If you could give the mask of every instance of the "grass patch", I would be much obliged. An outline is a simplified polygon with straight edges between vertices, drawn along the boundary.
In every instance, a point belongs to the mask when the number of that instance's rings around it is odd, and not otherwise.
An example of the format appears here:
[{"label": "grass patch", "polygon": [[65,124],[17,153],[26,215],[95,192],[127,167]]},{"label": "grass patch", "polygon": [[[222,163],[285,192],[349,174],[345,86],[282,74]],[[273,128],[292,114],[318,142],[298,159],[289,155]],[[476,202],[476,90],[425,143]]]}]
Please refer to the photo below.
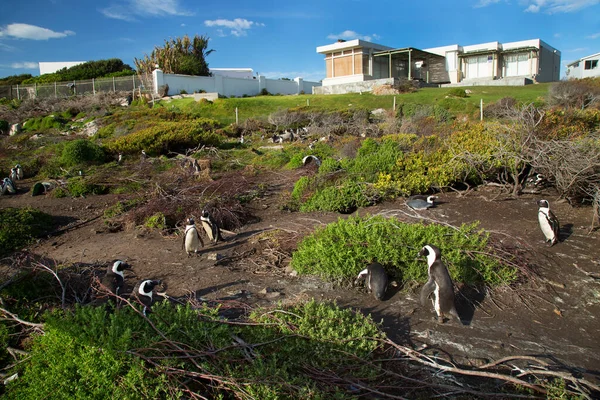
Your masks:
[{"label": "grass patch", "polygon": [[0,225],[0,256],[6,255],[29,244],[36,238],[47,232],[52,220],[51,216],[33,208],[4,208],[0,210],[0,221],[3,221]]},{"label": "grass patch", "polygon": [[389,273],[405,282],[425,282],[427,278],[427,265],[425,260],[417,259],[417,254],[425,244],[431,244],[440,248],[451,275],[455,281],[470,284],[488,284],[494,286],[510,283],[517,278],[517,269],[501,264],[488,245],[489,234],[477,228],[477,224],[463,225],[457,230],[445,226],[434,224],[427,225],[402,223],[393,218],[387,219],[381,216],[363,217],[355,216],[330,224],[308,236],[298,245],[298,250],[293,254],[291,264],[294,269],[302,274],[315,274],[327,279],[342,282],[347,282],[356,277],[366,264],[375,260],[386,266]]}]

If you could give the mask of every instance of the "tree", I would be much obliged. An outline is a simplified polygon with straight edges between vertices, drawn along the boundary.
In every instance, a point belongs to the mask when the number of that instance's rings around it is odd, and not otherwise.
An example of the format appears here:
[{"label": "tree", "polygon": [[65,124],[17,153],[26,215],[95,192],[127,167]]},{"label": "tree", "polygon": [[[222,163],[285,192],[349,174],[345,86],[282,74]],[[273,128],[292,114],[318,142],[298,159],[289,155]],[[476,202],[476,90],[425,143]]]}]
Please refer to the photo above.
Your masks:
[{"label": "tree", "polygon": [[160,47],[156,46],[148,57],[146,53],[142,59],[135,58],[134,62],[139,75],[147,74],[151,74],[156,65],[166,73],[205,76],[211,76],[206,59],[214,50],[207,50],[209,38],[204,36],[195,35],[193,39],[186,35],[175,39],[165,40],[164,46]]}]

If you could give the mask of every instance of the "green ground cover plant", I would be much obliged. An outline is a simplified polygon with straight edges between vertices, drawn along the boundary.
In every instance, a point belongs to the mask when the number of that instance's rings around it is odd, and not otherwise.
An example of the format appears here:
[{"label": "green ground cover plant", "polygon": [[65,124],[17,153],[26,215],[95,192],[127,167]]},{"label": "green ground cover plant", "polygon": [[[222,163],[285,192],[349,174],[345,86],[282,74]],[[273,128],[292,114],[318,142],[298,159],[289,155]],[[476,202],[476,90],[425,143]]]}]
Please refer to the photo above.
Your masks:
[{"label": "green ground cover plant", "polygon": [[30,208],[17,208],[8,207],[0,209],[0,221],[3,221],[0,225],[0,256],[6,255],[13,251],[23,247],[27,245],[36,238],[46,232],[52,222],[52,217],[36,209]]},{"label": "green ground cover plant", "polygon": [[[270,399],[293,398],[350,398],[343,386],[320,385],[303,372],[306,360],[311,359],[311,368],[345,376],[366,378],[374,374],[362,361],[374,359],[379,338],[385,337],[370,317],[340,308],[334,304],[310,302],[280,308],[278,312],[254,310],[248,320],[249,324],[226,324],[218,314],[218,308],[203,307],[195,311],[189,306],[174,306],[167,302],[155,304],[150,318],[152,325],[132,308],[128,307],[109,313],[105,307],[77,306],[74,311],[55,311],[45,316],[44,335],[35,336],[28,349],[30,357],[12,369],[20,374],[19,379],[9,384],[5,395],[7,399],[40,398],[151,398],[175,399],[184,396],[184,389],[191,381],[195,390],[212,398],[235,397]],[[245,348],[231,345],[233,336],[254,345],[251,353],[244,353]],[[181,350],[194,357],[181,357]],[[211,376],[218,380],[209,385]],[[153,356],[161,355],[160,360]]]},{"label": "green ground cover plant", "polygon": [[517,278],[516,268],[502,264],[488,245],[489,235],[474,224],[465,224],[456,229],[436,224],[423,225],[402,223],[394,218],[368,215],[364,217],[354,216],[339,220],[315,231],[300,242],[292,257],[291,266],[301,274],[314,274],[333,281],[348,283],[370,262],[377,261],[386,267],[389,274],[402,281],[424,283],[427,279],[427,264],[425,259],[418,259],[417,254],[425,244],[431,244],[440,248],[445,262],[454,281],[470,284],[487,284],[493,286],[508,284]]}]

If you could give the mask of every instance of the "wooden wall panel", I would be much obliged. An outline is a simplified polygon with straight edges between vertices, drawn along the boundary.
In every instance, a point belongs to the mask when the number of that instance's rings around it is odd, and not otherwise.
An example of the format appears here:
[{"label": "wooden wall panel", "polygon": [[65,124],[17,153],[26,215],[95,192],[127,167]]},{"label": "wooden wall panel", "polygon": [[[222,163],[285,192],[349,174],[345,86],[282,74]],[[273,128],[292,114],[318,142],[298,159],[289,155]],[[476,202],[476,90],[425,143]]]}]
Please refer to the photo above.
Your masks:
[{"label": "wooden wall panel", "polygon": [[332,60],[330,59],[326,59],[326,71],[327,75],[326,76],[327,78],[331,78],[332,76]]},{"label": "wooden wall panel", "polygon": [[334,58],[334,73],[335,77],[351,75],[352,73],[352,56],[342,56],[344,57]]},{"label": "wooden wall panel", "polygon": [[355,71],[354,69],[354,74],[362,74],[362,54],[358,54],[354,55],[354,65]]}]

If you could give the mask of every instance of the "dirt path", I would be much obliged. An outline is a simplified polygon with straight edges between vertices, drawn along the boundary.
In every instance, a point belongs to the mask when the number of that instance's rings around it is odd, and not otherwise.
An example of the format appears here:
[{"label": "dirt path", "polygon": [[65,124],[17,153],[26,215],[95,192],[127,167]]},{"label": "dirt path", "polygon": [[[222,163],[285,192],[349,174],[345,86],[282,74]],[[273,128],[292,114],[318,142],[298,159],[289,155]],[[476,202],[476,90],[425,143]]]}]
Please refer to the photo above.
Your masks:
[{"label": "dirt path", "polygon": [[[207,299],[236,299],[247,303],[264,305],[312,298],[334,300],[340,305],[358,308],[373,315],[392,339],[417,346],[426,345],[434,352],[447,353],[460,364],[475,364],[509,355],[536,355],[547,356],[595,374],[600,373],[600,242],[597,232],[588,235],[591,210],[584,208],[571,208],[567,203],[558,203],[551,194],[544,194],[561,221],[563,241],[552,247],[545,246],[537,222],[537,197],[526,195],[516,200],[490,201],[497,193],[490,189],[472,192],[463,197],[455,193],[442,193],[438,207],[420,214],[426,218],[457,225],[466,222],[480,221],[481,227],[494,232],[495,237],[522,250],[539,269],[543,282],[524,282],[516,287],[481,293],[463,288],[459,297],[459,312],[468,325],[454,323],[438,324],[433,320],[433,309],[419,306],[417,299],[418,287],[390,291],[386,300],[381,303],[357,288],[339,288],[313,277],[292,276],[287,268],[289,256],[299,240],[318,226],[337,220],[341,215],[330,213],[289,213],[278,208],[281,188],[274,183],[264,196],[251,204],[252,211],[261,221],[245,226],[235,235],[216,245],[208,244],[200,257],[188,258],[182,250],[179,236],[163,236],[137,229],[110,233],[101,218],[31,246],[30,251],[62,263],[102,264],[117,258],[126,259],[133,265],[133,274],[126,275],[130,288],[141,279],[161,279],[165,284],[167,294],[176,297],[192,294]],[[63,224],[75,224],[102,215],[105,208],[125,197],[114,195],[56,199],[51,197],[20,195],[0,198],[0,207],[29,205],[61,218]],[[407,221],[418,220],[400,200],[357,211],[361,214],[385,213]],[[215,252],[219,261],[210,259]]]}]

